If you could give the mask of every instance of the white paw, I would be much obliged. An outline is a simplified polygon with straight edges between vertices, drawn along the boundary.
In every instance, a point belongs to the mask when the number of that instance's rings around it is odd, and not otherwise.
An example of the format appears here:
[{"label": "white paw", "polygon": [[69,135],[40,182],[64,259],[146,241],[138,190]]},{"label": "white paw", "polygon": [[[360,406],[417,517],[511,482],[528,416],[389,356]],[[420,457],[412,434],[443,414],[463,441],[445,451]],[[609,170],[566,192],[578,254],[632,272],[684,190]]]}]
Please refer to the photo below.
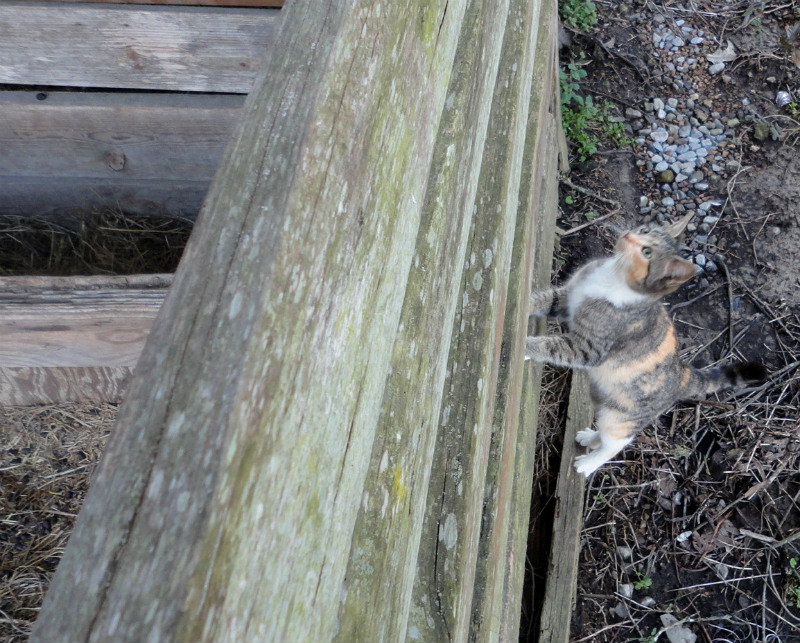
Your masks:
[{"label": "white paw", "polygon": [[577,443],[584,447],[587,447],[594,450],[600,446],[601,440],[598,432],[590,428],[585,429],[577,432],[575,439]]},{"label": "white paw", "polygon": [[577,472],[581,473],[587,476],[594,472],[608,461],[601,452],[595,452],[589,454],[576,457],[574,465]]}]

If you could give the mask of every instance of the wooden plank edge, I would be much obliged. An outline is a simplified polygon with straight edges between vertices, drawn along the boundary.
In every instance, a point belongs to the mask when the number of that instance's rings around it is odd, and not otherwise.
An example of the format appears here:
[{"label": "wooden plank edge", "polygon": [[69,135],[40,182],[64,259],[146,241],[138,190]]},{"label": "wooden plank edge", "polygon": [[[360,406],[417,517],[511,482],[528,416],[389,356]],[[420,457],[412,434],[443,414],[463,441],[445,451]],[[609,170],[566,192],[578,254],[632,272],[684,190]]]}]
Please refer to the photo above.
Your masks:
[{"label": "wooden plank edge", "polygon": [[36,0],[40,2],[55,3],[83,3],[90,4],[94,3],[113,4],[160,5],[177,6],[190,5],[220,7],[261,8],[281,8],[285,4],[284,0]]},{"label": "wooden plank edge", "polygon": [[577,450],[575,439],[576,432],[591,425],[593,414],[589,395],[588,378],[584,370],[573,371],[564,442],[555,497],[556,505],[553,524],[553,536],[540,623],[538,643],[569,643],[570,625],[577,587],[578,559],[580,544],[580,535],[583,524],[583,502],[587,478],[575,470],[574,461]]},{"label": "wooden plank edge", "polygon": [[68,402],[119,403],[123,400],[132,370],[128,367],[78,367],[26,368],[0,367],[0,406],[25,406],[63,403]]},{"label": "wooden plank edge", "polygon": [[0,276],[0,293],[12,293],[24,290],[28,292],[35,290],[45,291],[115,289],[168,289],[172,283],[173,273],[157,273],[154,274],[116,275],[66,276]]}]

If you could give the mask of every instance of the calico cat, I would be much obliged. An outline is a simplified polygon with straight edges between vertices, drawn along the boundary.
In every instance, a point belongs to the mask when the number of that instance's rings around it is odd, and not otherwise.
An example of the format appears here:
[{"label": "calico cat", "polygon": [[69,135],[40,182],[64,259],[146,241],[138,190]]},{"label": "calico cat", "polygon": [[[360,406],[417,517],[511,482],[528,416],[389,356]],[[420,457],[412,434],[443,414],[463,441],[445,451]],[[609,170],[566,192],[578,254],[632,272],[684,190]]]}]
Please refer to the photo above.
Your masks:
[{"label": "calico cat", "polygon": [[577,433],[576,441],[591,451],[575,459],[577,472],[589,475],[611,459],[633,440],[636,434],[679,400],[702,397],[722,389],[762,383],[766,377],[765,367],[755,362],[699,370],[680,362],[674,326],[660,300],[696,274],[694,264],[680,257],[677,240],[692,217],[691,211],[684,219],[666,226],[645,225],[624,233],[618,238],[613,256],[591,261],[580,268],[564,286],[531,293],[530,314],[550,315],[567,322],[569,333],[562,335],[527,337],[526,358],[559,366],[584,368],[588,372],[598,431],[588,428]]}]

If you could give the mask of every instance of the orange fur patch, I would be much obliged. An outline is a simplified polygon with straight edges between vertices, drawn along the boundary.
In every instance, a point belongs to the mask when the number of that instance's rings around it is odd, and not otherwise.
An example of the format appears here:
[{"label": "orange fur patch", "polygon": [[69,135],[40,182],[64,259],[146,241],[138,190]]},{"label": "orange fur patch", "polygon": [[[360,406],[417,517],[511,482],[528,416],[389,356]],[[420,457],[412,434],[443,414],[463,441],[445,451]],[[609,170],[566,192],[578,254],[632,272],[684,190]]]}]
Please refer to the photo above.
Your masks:
[{"label": "orange fur patch", "polygon": [[628,420],[626,415],[617,411],[605,409],[598,414],[597,421],[598,430],[604,435],[616,440],[628,439],[634,432],[637,425],[633,422]]},{"label": "orange fur patch", "polygon": [[609,360],[594,369],[597,376],[607,385],[616,383],[627,382],[653,370],[662,363],[674,355],[677,345],[674,328],[670,325],[667,329],[664,337],[656,349],[636,361]]},{"label": "orange fur patch", "polygon": [[632,264],[629,268],[627,276],[629,283],[637,284],[643,282],[647,276],[649,268],[649,262],[637,251],[631,254]]}]

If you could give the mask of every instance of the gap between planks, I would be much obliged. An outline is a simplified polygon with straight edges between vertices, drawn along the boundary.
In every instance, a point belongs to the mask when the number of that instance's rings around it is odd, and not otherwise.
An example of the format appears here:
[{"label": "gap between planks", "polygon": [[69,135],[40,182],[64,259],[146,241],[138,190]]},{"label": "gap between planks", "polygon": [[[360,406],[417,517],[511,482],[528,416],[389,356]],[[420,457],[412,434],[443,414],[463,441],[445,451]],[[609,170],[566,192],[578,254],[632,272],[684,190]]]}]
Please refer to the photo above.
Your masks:
[{"label": "gap between planks", "polygon": [[575,439],[576,432],[590,426],[593,418],[592,406],[589,396],[587,374],[583,371],[573,370],[567,419],[555,498],[556,506],[553,524],[553,535],[540,623],[538,643],[569,643],[570,625],[576,594],[581,530],[583,526],[583,502],[587,478],[575,470],[574,461],[577,450]]}]

